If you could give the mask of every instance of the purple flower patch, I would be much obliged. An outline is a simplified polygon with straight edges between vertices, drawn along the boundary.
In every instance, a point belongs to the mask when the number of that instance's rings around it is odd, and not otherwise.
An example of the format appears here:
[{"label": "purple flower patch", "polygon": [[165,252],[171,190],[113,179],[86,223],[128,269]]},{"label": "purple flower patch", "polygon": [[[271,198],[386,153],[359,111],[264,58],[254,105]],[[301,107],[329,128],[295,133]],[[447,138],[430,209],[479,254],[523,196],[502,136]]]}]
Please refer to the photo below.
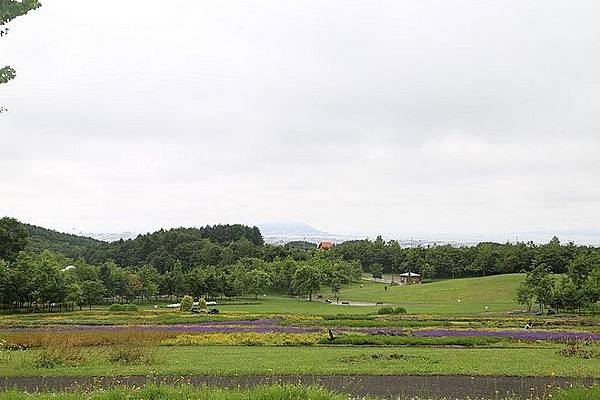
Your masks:
[{"label": "purple flower patch", "polygon": [[323,331],[323,328],[307,326],[296,326],[280,325],[276,320],[263,320],[214,321],[194,324],[156,325],[138,325],[134,326],[122,325],[78,325],[68,326],[21,329],[16,330],[33,331],[39,330],[57,332],[82,332],[86,331],[107,332],[132,331],[145,332],[166,332],[189,333],[239,333],[243,332],[262,333],[313,333]]}]

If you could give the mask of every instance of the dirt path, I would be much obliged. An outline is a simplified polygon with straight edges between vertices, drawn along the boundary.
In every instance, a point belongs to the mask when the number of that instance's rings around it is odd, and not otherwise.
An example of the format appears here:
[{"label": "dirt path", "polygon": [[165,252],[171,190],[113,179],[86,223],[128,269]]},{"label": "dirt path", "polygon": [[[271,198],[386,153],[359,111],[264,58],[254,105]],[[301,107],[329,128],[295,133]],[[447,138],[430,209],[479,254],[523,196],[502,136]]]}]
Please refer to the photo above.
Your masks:
[{"label": "dirt path", "polygon": [[112,386],[138,386],[145,383],[163,383],[168,384],[187,383],[195,385],[229,387],[246,387],[255,385],[281,382],[288,383],[318,384],[330,389],[358,396],[396,397],[400,395],[434,397],[481,397],[493,399],[512,394],[525,397],[529,396],[546,398],[547,394],[556,388],[576,384],[589,386],[595,383],[600,383],[599,379],[576,379],[541,377],[523,377],[437,376],[263,376],[228,377],[200,376],[178,377],[174,376],[132,376],[124,377],[0,377],[0,389],[15,388],[28,391],[52,391],[77,388],[104,388]]}]

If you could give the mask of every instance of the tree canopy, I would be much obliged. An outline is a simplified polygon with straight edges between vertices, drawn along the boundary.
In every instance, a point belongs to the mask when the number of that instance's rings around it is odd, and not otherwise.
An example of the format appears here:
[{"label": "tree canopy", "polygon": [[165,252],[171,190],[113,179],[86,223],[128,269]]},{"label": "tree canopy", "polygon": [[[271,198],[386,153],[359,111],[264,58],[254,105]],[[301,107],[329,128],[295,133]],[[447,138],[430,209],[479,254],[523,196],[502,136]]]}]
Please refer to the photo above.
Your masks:
[{"label": "tree canopy", "polygon": [[[0,0],[0,32],[2,32],[2,37],[9,31],[3,27],[5,24],[18,17],[26,14],[30,11],[38,8],[42,5],[38,0],[23,0],[19,1],[13,0]],[[0,84],[6,83],[16,77],[16,71],[10,66],[0,67]],[[5,110],[3,107],[1,111]]]}]

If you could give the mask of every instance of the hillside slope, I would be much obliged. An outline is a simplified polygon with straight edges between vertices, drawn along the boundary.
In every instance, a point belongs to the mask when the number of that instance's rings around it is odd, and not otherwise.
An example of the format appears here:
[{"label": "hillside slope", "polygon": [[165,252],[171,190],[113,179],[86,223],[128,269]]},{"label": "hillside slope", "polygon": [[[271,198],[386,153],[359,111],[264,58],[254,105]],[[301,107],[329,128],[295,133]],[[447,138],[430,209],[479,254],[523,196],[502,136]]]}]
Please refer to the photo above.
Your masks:
[{"label": "hillside slope", "polygon": [[[381,302],[405,306],[409,312],[436,312],[459,313],[495,312],[506,311],[522,308],[515,301],[515,292],[518,285],[524,278],[525,274],[507,274],[483,277],[443,280],[418,285],[396,286],[387,285],[387,291],[385,284],[367,281],[352,285],[342,290],[340,294],[340,300],[366,302]],[[327,291],[323,296],[332,297]]]},{"label": "hillside slope", "polygon": [[84,257],[90,249],[98,246],[104,243],[104,242],[91,238],[63,233],[33,225],[23,223],[24,228],[26,229],[29,235],[28,242],[26,249],[35,252],[40,252],[46,249],[56,252],[59,252],[71,258],[75,258]]}]

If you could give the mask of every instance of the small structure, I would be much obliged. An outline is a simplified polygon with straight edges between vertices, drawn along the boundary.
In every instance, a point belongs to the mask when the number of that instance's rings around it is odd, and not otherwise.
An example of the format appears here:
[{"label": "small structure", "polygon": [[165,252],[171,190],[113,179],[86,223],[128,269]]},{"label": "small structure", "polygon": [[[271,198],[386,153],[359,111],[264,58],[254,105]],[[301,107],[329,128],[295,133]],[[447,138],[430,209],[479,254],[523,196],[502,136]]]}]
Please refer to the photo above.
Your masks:
[{"label": "small structure", "polygon": [[318,250],[328,250],[334,247],[334,243],[330,241],[321,241],[318,246]]},{"label": "small structure", "polygon": [[413,273],[409,271],[409,272],[404,273],[400,274],[400,284],[420,284],[421,282],[421,275],[416,273]]}]

